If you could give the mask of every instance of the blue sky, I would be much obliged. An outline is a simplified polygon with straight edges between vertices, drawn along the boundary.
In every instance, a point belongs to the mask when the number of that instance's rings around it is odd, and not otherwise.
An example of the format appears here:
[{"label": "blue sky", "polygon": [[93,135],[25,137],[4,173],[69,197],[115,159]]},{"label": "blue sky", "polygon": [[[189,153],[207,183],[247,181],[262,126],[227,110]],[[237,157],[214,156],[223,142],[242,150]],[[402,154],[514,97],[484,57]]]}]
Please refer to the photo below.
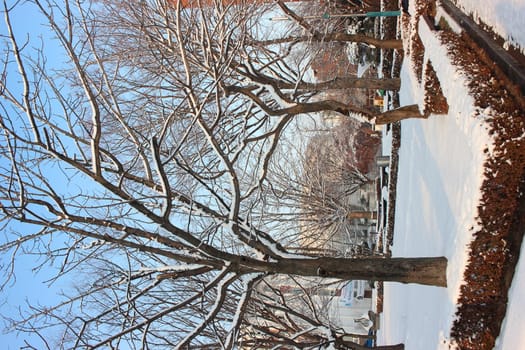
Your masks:
[{"label": "blue sky", "polygon": [[[24,307],[29,302],[44,305],[50,305],[59,300],[57,296],[61,286],[57,285],[49,286],[45,281],[51,276],[52,270],[46,266],[36,275],[32,268],[42,262],[36,256],[24,255],[18,255],[16,262],[16,279],[7,285],[0,296],[0,311],[1,315],[17,317],[19,307]],[[28,54],[41,45],[41,37],[45,43],[46,57],[50,66],[56,65],[64,59],[59,50],[53,49],[52,41],[46,27],[43,24],[44,20],[33,5],[21,2],[11,13],[11,23],[20,42],[24,42],[29,38],[29,44],[25,49],[25,53]],[[25,334],[18,336],[13,332],[0,332],[0,343],[3,349],[18,349],[24,345],[24,339],[33,340],[38,338]],[[7,33],[7,26],[3,15],[0,25],[2,54],[9,44],[5,37]],[[8,82],[10,88],[14,88],[13,84],[18,84],[20,80],[16,78],[17,68],[14,64],[8,68],[8,73],[11,77]],[[18,224],[10,225],[12,229],[26,234],[34,231],[34,228]],[[9,262],[10,256],[2,255],[0,258],[3,266]],[[10,232],[1,232],[3,241]],[[14,2],[9,1],[9,6]],[[2,7],[2,16],[4,12]]]},{"label": "blue sky", "polygon": [[[50,287],[46,281],[53,276],[56,270],[46,264],[37,274],[32,268],[42,263],[37,256],[25,255],[18,255],[16,266],[16,281],[10,284],[0,293],[0,314],[17,319],[19,308],[25,309],[28,303],[49,306],[55,305],[59,300],[59,293],[64,289],[68,289],[70,280],[66,279],[59,284],[54,284]],[[39,14],[35,6],[30,3],[21,2],[11,14],[11,23],[14,27],[15,33],[20,43],[24,43],[29,38],[29,44],[24,48],[24,53],[28,55],[40,48],[43,41],[48,68],[55,67],[60,68],[60,65],[67,61],[67,58],[54,42],[48,28],[44,24],[47,20]],[[44,348],[36,335],[21,334],[17,337],[17,333],[11,332],[6,333],[0,332],[0,342],[2,349],[18,349],[24,346],[24,339],[32,343],[36,342],[38,348]],[[20,84],[16,65],[12,64],[8,70],[8,84]],[[8,43],[5,39],[7,28],[2,16],[0,23],[0,28],[2,51],[6,49]],[[35,228],[17,224],[10,227],[24,234],[33,233]],[[273,35],[281,35],[286,26],[281,23],[276,26],[282,30],[271,30]],[[269,31],[271,26],[275,26],[275,22],[268,21],[264,23],[263,29]],[[9,256],[0,256],[0,262],[5,266],[9,261]],[[4,241],[9,232],[0,232],[0,242]],[[65,181],[62,186],[64,191],[70,191]],[[10,85],[10,89],[17,87]],[[50,178],[54,177],[51,171]],[[76,177],[76,181],[82,180]]]}]

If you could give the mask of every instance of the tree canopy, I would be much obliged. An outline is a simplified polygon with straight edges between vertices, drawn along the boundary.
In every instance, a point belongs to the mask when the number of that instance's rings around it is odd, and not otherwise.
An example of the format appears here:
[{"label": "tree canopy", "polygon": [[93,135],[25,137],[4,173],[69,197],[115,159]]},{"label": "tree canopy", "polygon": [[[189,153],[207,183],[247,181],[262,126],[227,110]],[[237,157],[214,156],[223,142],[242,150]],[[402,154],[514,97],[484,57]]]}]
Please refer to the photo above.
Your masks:
[{"label": "tree canopy", "polygon": [[[8,258],[3,287],[14,277],[17,259],[23,253],[39,256],[37,268],[50,265],[57,271],[51,281],[73,275],[80,280],[73,290],[65,290],[62,302],[53,306],[31,305],[13,325],[16,329],[39,334],[48,348],[157,348],[173,347],[178,349],[233,348],[238,339],[240,326],[255,284],[269,274],[292,274],[340,278],[380,279],[445,286],[445,258],[348,259],[315,258],[290,252],[259,218],[264,215],[265,189],[269,184],[268,173],[281,136],[289,122],[303,113],[328,109],[348,111],[348,107],[336,101],[310,100],[317,92],[303,86],[304,67],[291,65],[270,45],[254,45],[254,27],[264,13],[264,6],[236,6],[215,2],[210,7],[182,9],[180,2],[160,1],[129,2],[108,0],[93,3],[32,0],[28,3],[42,13],[67,62],[58,67],[46,61],[48,42],[35,47],[14,32],[11,14],[15,9],[5,6],[8,45],[3,55],[0,106],[0,207],[4,236],[0,251]],[[47,329],[59,335],[52,341],[45,338]],[[371,114],[354,108],[368,120]]]}]

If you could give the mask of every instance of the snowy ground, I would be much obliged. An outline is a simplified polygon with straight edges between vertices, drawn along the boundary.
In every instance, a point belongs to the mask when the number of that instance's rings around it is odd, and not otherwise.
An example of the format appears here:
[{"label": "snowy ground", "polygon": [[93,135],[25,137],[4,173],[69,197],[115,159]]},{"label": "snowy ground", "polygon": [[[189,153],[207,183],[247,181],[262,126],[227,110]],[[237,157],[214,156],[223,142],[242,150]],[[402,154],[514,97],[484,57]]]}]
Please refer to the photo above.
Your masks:
[{"label": "snowy ground", "polygon": [[459,7],[466,13],[470,14],[479,22],[481,21],[490,27],[510,44],[521,47],[523,53],[525,50],[525,32],[523,29],[525,26],[525,0],[492,0],[488,1],[472,0],[457,0]]},{"label": "snowy ground", "polygon": [[[448,60],[444,51],[429,31],[421,30],[420,34],[425,45],[427,59],[432,61],[450,107],[448,115],[431,116],[428,120],[410,120],[402,122],[402,139],[400,151],[393,256],[446,256],[449,260],[448,276],[449,288],[439,288],[385,283],[384,294],[384,306],[378,338],[378,344],[390,344],[405,343],[407,350],[449,349],[449,334],[456,310],[455,306],[467,256],[467,246],[476,225],[476,209],[480,195],[484,157],[482,150],[492,142],[482,123],[483,114],[474,119],[473,99],[466,94],[463,75]],[[510,293],[510,301],[505,322],[496,349],[500,350],[525,349],[525,319],[521,315],[525,309],[525,258],[521,258]],[[490,1],[490,8],[496,9],[486,21],[496,29],[505,28],[500,33],[525,47],[525,38],[521,38],[525,22],[525,0],[504,1]],[[401,104],[421,103],[423,98],[421,89],[406,62],[400,72],[403,84],[400,96]],[[488,2],[464,0],[465,6],[485,20]]]},{"label": "snowy ground", "polygon": [[[510,43],[520,48],[522,52],[525,52],[525,14],[525,0],[492,0],[488,2],[476,0],[459,0],[460,4],[465,10],[479,18],[485,23],[491,26],[496,32]],[[525,288],[525,240],[521,252],[522,252],[509,293],[509,302],[506,317],[502,326],[502,331],[494,349],[501,350],[512,350],[525,348],[525,319],[522,314],[525,309],[525,296],[523,292]]]},{"label": "snowy ground", "polygon": [[[475,118],[462,118],[472,114],[469,98],[462,92],[460,76],[455,77],[448,87],[452,95],[458,98],[458,110],[450,110],[449,116],[433,116],[423,121],[407,121],[402,124],[402,142],[400,150],[394,241],[392,252],[394,256],[445,256],[449,259],[448,280],[448,289],[385,283],[383,321],[379,343],[388,344],[405,343],[407,349],[446,349],[448,334],[452,324],[456,301],[467,254],[466,246],[471,236],[471,227],[476,226],[475,213],[482,178],[483,162],[482,151],[488,140],[488,136]],[[400,97],[401,104],[420,99],[419,92],[406,87]],[[405,65],[402,70],[402,79],[409,79],[409,69]],[[440,71],[451,75],[455,75],[448,66]]]}]

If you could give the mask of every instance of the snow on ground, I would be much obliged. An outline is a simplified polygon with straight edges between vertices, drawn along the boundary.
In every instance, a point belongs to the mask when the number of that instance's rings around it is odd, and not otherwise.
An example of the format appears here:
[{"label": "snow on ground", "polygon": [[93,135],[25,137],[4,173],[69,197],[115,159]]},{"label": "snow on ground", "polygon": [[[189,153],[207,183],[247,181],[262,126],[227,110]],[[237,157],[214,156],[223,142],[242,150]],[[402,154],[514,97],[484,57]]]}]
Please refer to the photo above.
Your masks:
[{"label": "snow on ground", "polygon": [[525,259],[524,255],[525,249],[525,241],[524,239],[521,250],[521,255],[517,268],[516,266],[515,276],[509,292],[509,302],[507,308],[507,313],[502,326],[502,331],[499,338],[497,340],[495,350],[512,350],[525,348],[525,321],[523,315],[525,308],[525,299],[524,295],[525,285]]},{"label": "snow on ground", "polygon": [[[489,2],[474,0],[459,0],[460,6],[467,12],[472,14],[490,26],[501,36],[509,42],[521,48],[522,52],[525,52],[525,32],[523,29],[525,26],[525,0],[493,0]],[[496,343],[495,350],[512,350],[520,348],[525,348],[525,333],[522,332],[525,328],[525,319],[523,316],[523,310],[525,310],[525,297],[523,291],[525,288],[525,241],[522,247],[522,252],[509,293],[509,301],[506,316],[502,326],[501,334]]]},{"label": "snow on ground", "polygon": [[[476,225],[476,208],[479,200],[484,158],[482,150],[491,142],[487,132],[480,122],[484,115],[474,117],[473,99],[465,93],[463,76],[448,60],[444,51],[430,32],[421,28],[420,34],[426,49],[425,58],[431,60],[450,106],[449,115],[433,115],[427,120],[407,120],[402,123],[402,138],[400,151],[393,256],[446,256],[449,261],[447,275],[449,288],[443,288],[385,283],[384,292],[384,308],[378,333],[378,344],[391,344],[404,343],[407,350],[449,349],[449,334],[456,310],[455,306],[468,254],[468,245]],[[525,307],[524,293],[525,283],[525,259],[522,255],[510,293],[510,301],[505,322],[496,349],[501,350],[517,349],[525,344],[525,319],[521,315]],[[509,26],[504,33],[511,33],[513,38],[520,38],[525,24],[525,1],[498,1],[488,2],[461,0],[465,4],[469,4],[480,16],[484,16],[481,10],[490,9],[497,12],[498,20],[490,23],[504,23]],[[402,90],[400,94],[401,104],[422,103],[423,93],[409,67],[405,62],[401,70]]]},{"label": "snow on ground", "polygon": [[479,23],[479,20],[488,25],[497,33],[507,41],[507,43],[512,44],[521,48],[522,52],[525,52],[525,30],[522,29],[525,27],[525,0],[492,0],[488,1],[472,0],[457,0],[458,6],[466,13],[470,13]]},{"label": "snow on ground", "polygon": [[[405,343],[407,349],[448,349],[448,339],[467,255],[467,245],[471,238],[472,229],[476,224],[475,218],[484,159],[482,151],[489,139],[487,134],[473,114],[472,99],[465,94],[461,75],[443,61],[437,73],[450,77],[442,87],[446,95],[457,99],[456,103],[449,100],[451,108],[448,116],[432,116],[427,120],[410,120],[402,123],[402,140],[399,157],[399,166],[393,256],[446,256],[449,260],[447,275],[449,285],[447,289],[443,288],[385,283],[383,320],[377,343],[388,344]],[[399,97],[401,104],[409,104],[422,99],[419,87],[405,86]],[[402,69],[402,81],[413,81],[406,63]]]}]

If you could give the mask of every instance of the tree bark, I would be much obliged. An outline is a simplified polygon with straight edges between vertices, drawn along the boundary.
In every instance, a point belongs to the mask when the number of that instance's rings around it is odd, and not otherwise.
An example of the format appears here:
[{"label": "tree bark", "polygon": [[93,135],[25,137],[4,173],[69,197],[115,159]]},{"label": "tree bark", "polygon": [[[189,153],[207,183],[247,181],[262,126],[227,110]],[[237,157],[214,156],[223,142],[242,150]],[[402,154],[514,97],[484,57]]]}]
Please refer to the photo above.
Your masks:
[{"label": "tree bark", "polygon": [[337,77],[337,78],[323,82],[313,83],[303,82],[296,84],[294,83],[278,82],[277,85],[280,89],[290,89],[314,91],[318,91],[336,89],[352,89],[356,88],[373,89],[380,89],[396,91],[400,89],[400,79],[396,78],[366,78],[344,77]]},{"label": "tree bark", "polygon": [[308,258],[302,259],[287,258],[274,263],[269,261],[264,267],[259,265],[259,271],[263,270],[272,273],[281,273],[294,275],[327,277],[332,278],[337,278],[345,280],[370,280],[387,281],[405,283],[413,283],[443,287],[447,286],[446,276],[447,260],[445,257],[399,258],[378,258],[374,257],[366,258],[355,258],[351,259],[343,258],[320,257],[315,259]]},{"label": "tree bark", "polygon": [[343,346],[344,346],[345,349],[358,350],[368,350],[372,349],[385,350],[402,350],[406,349],[404,344],[390,345],[383,345],[375,346],[371,348],[352,342],[347,341],[343,341],[341,342],[336,342],[336,349],[338,349]]},{"label": "tree bark", "polygon": [[411,105],[405,106],[392,110],[382,113],[376,116],[375,121],[375,125],[382,125],[392,123],[406,119],[415,118],[428,118],[421,113],[417,104]]},{"label": "tree bark", "polygon": [[316,33],[310,35],[298,36],[292,36],[268,40],[255,41],[251,44],[263,45],[261,46],[300,42],[338,42],[347,43],[351,42],[367,44],[382,49],[402,49],[403,45],[401,40],[393,39],[387,40],[375,38],[360,34],[349,34],[341,32],[337,32],[335,33],[330,33],[326,34]]},{"label": "tree bark", "polygon": [[335,343],[335,348],[337,349],[342,348],[354,350],[368,350],[372,349],[383,350],[404,350],[404,344],[390,345],[385,345],[375,346],[371,348],[370,347],[366,347],[357,343],[349,341],[346,341],[340,338],[338,338]]},{"label": "tree bark", "polygon": [[377,219],[377,211],[353,211],[349,213],[347,215],[348,220],[349,219]]},{"label": "tree bark", "polygon": [[428,118],[420,112],[417,104],[405,106],[378,114],[376,114],[369,109],[357,107],[333,100],[325,100],[309,102],[298,102],[291,106],[285,108],[275,109],[267,104],[254,93],[256,85],[243,87],[233,85],[225,87],[225,91],[229,93],[242,93],[257,103],[264,112],[271,116],[295,115],[327,111],[331,111],[339,113],[346,116],[353,114],[357,114],[367,121],[373,122],[377,125],[381,125],[395,122],[406,119],[415,118]]}]

